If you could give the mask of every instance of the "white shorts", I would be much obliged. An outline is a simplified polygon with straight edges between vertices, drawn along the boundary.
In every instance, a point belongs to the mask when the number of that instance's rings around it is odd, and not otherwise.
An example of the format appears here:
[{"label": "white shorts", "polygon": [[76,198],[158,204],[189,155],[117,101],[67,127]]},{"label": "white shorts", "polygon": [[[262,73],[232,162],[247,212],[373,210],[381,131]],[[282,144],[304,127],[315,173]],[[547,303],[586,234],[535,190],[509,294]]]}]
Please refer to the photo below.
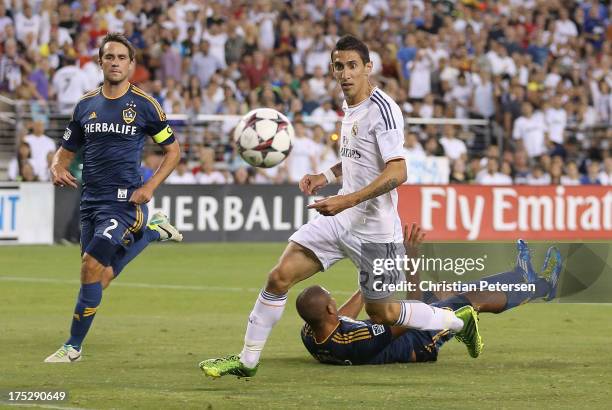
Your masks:
[{"label": "white shorts", "polygon": [[339,221],[333,216],[319,216],[299,228],[289,239],[313,252],[320,262],[324,271],[328,269],[337,262],[345,258],[350,259],[358,270],[359,286],[365,299],[379,299],[388,298],[393,292],[374,290],[373,282],[380,279],[385,283],[396,283],[405,279],[404,271],[384,272],[383,277],[374,275],[372,271],[372,260],[376,258],[403,257],[405,251],[403,245],[394,243],[380,244],[366,241],[357,237],[341,225]]}]

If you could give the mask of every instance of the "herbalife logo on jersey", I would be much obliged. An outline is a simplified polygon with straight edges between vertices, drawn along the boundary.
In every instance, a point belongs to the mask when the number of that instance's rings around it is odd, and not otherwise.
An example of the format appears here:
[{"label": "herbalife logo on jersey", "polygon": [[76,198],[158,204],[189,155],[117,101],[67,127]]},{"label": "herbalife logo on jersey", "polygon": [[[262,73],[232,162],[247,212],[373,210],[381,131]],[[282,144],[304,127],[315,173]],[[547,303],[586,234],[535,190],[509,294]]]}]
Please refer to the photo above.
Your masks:
[{"label": "herbalife logo on jersey", "polygon": [[137,126],[122,124],[111,123],[101,122],[95,123],[89,123],[85,124],[84,129],[87,134],[98,133],[115,133],[127,135],[135,135],[137,131]]}]

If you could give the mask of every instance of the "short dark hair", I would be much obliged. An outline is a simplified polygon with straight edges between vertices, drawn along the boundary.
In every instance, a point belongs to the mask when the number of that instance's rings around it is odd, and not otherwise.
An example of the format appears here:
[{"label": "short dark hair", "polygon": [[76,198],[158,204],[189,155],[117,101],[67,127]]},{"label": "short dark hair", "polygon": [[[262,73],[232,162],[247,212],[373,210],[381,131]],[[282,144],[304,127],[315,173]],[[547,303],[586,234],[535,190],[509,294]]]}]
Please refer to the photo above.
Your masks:
[{"label": "short dark hair", "polygon": [[107,34],[103,39],[99,49],[99,59],[101,60],[103,56],[103,49],[107,42],[117,42],[122,44],[128,48],[128,50],[130,61],[133,61],[135,57],[135,48],[127,38],[121,33],[116,32],[112,32]]},{"label": "short dark hair", "polygon": [[333,62],[333,53],[336,51],[345,51],[352,50],[357,52],[360,56],[362,60],[364,65],[370,61],[369,54],[369,50],[366,44],[362,41],[351,35],[345,35],[338,40],[334,48],[331,53],[331,59]]}]

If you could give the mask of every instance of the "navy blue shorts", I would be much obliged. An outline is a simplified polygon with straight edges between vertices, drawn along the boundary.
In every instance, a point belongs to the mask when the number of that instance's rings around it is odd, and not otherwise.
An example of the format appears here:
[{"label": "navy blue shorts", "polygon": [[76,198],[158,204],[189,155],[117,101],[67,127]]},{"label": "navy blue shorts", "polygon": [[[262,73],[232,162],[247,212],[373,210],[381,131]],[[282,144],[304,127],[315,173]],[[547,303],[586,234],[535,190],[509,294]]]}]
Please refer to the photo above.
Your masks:
[{"label": "navy blue shorts", "polygon": [[104,266],[110,266],[114,258],[120,253],[124,252],[127,247],[141,236],[148,219],[148,209],[146,205],[138,205],[127,202],[106,201],[102,202],[82,202],[80,218],[81,228],[81,253],[88,253]]},{"label": "navy blue shorts", "polygon": [[[376,356],[370,360],[369,364],[381,364],[398,363],[421,362],[436,361],[439,349],[445,342],[451,339],[454,335],[447,330],[437,331],[429,331],[410,330],[395,339]],[[442,308],[451,308],[455,310],[461,306],[449,299],[441,302],[434,303],[431,305]]]}]

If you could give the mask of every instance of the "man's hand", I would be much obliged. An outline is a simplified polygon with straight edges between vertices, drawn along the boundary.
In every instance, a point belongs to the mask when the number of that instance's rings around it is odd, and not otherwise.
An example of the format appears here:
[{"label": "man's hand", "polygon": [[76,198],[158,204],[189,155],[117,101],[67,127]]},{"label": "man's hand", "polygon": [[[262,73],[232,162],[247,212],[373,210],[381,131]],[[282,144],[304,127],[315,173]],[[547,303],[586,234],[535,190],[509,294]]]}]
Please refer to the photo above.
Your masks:
[{"label": "man's hand", "polygon": [[406,253],[409,257],[414,258],[418,257],[419,248],[423,241],[425,236],[425,232],[423,232],[418,224],[413,223],[411,227],[410,232],[408,232],[408,224],[405,225],[403,235],[404,239],[403,243],[405,248]]},{"label": "man's hand", "polygon": [[338,214],[344,210],[352,207],[356,204],[350,195],[336,195],[335,196],[325,197],[327,198],[316,200],[314,203],[307,206],[308,209],[314,209],[320,214],[326,216],[332,216]]},{"label": "man's hand", "polygon": [[307,174],[300,180],[299,185],[300,190],[306,194],[311,195],[316,194],[319,189],[327,184],[327,179],[323,174],[319,174],[315,175]]},{"label": "man's hand", "polygon": [[57,186],[63,187],[67,185],[72,187],[77,188],[76,178],[65,168],[59,165],[51,167],[51,175],[53,184]]},{"label": "man's hand", "polygon": [[133,192],[129,200],[129,202],[136,204],[143,204],[149,202],[153,196],[153,190],[145,184]]}]

